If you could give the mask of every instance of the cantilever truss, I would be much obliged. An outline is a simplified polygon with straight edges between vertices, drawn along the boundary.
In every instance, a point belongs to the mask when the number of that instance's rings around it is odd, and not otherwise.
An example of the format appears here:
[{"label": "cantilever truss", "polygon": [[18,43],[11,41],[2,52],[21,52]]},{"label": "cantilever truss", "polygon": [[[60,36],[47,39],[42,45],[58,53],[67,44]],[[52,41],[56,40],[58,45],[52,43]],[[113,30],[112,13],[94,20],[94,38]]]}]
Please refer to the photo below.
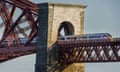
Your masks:
[{"label": "cantilever truss", "polygon": [[[115,62],[120,61],[120,38],[113,38],[112,42],[109,38],[107,39],[99,39],[85,40],[81,40],[77,39],[79,40],[73,39],[65,40],[58,40],[59,58],[59,62],[62,63],[69,63],[67,64],[72,63],[87,62]],[[72,37],[74,38],[74,36]]]},{"label": "cantilever truss", "polygon": [[4,29],[3,29],[4,31],[2,35],[2,39],[0,40],[0,44],[1,44],[6,41],[9,41],[8,46],[12,46],[15,42],[17,44],[15,45],[20,45],[21,43],[19,39],[20,37],[21,36],[28,39],[28,40],[25,44],[25,45],[29,43],[37,34],[37,30],[38,16],[38,9],[37,4],[30,2],[32,1],[26,0],[0,0],[0,19],[2,19],[2,21],[0,21],[1,22],[0,24],[0,28],[3,28],[4,25]]},{"label": "cantilever truss", "polygon": [[0,37],[0,62],[3,61],[8,60],[12,58],[18,57],[24,55],[30,54],[35,52],[35,46],[33,45],[31,45],[31,41],[35,38],[36,38],[37,34],[37,30],[38,16],[38,9],[37,4],[34,3],[28,0],[0,0],[0,31],[2,31],[0,35],[2,35],[2,37]]}]

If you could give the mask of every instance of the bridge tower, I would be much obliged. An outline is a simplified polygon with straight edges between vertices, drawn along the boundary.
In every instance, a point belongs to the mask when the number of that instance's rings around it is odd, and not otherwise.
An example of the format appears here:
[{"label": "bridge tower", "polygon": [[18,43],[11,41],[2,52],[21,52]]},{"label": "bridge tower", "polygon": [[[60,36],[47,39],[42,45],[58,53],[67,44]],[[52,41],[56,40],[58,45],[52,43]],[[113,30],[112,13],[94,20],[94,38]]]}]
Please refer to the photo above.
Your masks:
[{"label": "bridge tower", "polygon": [[[46,72],[46,65],[50,64],[49,63],[49,61],[52,65],[56,62],[53,57],[52,59],[51,59],[52,55],[53,55],[57,55],[53,51],[51,56],[49,53],[50,50],[52,50],[53,46],[57,40],[58,36],[65,35],[78,35],[84,33],[84,14],[86,6],[87,5],[81,5],[83,4],[78,5],[74,4],[67,4],[51,3],[43,3],[38,5],[39,7],[39,20],[38,37],[37,52],[36,59],[35,72]],[[84,63],[76,63],[72,64],[68,66],[64,69],[63,68],[62,72],[84,72]]]}]

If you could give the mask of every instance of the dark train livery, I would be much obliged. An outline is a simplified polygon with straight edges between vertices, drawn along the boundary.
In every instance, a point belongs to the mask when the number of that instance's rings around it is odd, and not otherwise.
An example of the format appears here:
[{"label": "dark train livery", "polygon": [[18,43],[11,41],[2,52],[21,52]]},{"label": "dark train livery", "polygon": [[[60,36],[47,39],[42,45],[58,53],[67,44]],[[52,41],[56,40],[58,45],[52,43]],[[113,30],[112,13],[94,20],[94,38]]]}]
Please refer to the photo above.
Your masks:
[{"label": "dark train livery", "polygon": [[[5,40],[1,43],[0,48],[3,48],[10,45],[7,44],[11,41]],[[30,39],[25,38],[21,38],[19,39],[21,44],[22,45],[23,45]],[[30,43],[30,44],[34,44],[35,45],[37,41],[37,38],[34,38]],[[16,44],[16,41],[14,39],[13,44],[17,45]]]},{"label": "dark train livery", "polygon": [[76,35],[73,37],[72,35],[66,36],[62,36],[58,37],[58,40],[62,40],[75,39],[81,39],[79,40],[88,39],[95,39],[106,38],[111,40],[112,38],[112,36],[108,33],[96,33],[92,34],[86,34]]},{"label": "dark train livery", "polygon": [[[110,39],[108,40],[113,41],[112,36],[108,33],[96,33],[92,34],[83,34],[72,36],[74,35],[62,36],[58,37],[58,40],[68,40],[72,39],[77,40],[89,40],[92,39],[90,40],[95,39],[101,39],[99,38],[104,39]],[[24,45],[28,40],[29,39],[23,38],[18,39],[20,40],[20,43]],[[2,42],[1,48],[7,46],[9,41],[5,40],[6,41]],[[31,44],[36,44],[37,40],[37,37],[31,41]]]}]

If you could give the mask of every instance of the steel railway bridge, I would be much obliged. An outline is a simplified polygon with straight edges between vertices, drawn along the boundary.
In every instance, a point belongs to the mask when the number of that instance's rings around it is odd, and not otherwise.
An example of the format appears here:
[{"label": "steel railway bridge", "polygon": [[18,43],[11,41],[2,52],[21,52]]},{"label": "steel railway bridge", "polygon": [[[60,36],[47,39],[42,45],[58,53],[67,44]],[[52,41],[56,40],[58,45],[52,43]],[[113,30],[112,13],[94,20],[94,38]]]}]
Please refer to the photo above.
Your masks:
[{"label": "steel railway bridge", "polygon": [[[0,28],[2,32],[1,33],[2,36],[0,40],[0,62],[2,62],[18,57],[25,55],[31,54],[36,52],[35,48],[36,48],[37,37],[38,29],[38,11],[39,9],[37,5],[29,0],[0,0]],[[70,35],[72,36],[59,36],[58,39],[55,44],[57,46],[58,52],[58,62],[61,64],[67,64],[85,62],[116,62],[120,61],[120,38],[105,37],[89,38],[81,38],[80,34],[79,36]],[[87,36],[89,36],[88,34]]]}]

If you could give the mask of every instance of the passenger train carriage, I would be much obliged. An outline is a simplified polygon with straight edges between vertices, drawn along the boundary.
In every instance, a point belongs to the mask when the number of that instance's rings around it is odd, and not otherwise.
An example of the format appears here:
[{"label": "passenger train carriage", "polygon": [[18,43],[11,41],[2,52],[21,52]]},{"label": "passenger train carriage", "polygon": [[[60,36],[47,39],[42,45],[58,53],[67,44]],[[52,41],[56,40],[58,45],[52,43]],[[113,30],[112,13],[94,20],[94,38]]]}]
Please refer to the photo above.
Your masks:
[{"label": "passenger train carriage", "polygon": [[71,35],[66,36],[62,36],[58,37],[58,40],[65,40],[74,39],[77,40],[75,39],[84,40],[88,39],[86,40],[95,39],[109,39],[110,41],[114,41],[113,40],[112,36],[108,33],[96,33],[92,34],[87,34],[75,35],[74,37]]}]

